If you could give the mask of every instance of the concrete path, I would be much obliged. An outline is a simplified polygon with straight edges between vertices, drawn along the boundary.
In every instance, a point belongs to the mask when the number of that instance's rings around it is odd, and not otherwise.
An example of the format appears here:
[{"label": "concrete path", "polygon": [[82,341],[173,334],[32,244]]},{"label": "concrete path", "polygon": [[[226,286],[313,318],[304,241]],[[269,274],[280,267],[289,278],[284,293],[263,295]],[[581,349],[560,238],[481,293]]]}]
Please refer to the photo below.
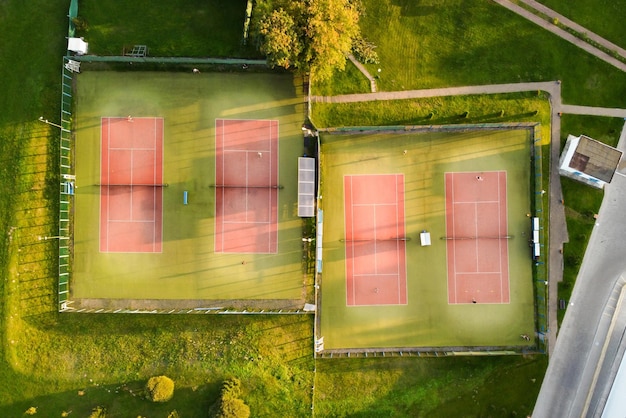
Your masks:
[{"label": "concrete path", "polygon": [[348,58],[370,82],[370,88],[372,93],[378,92],[377,91],[377,87],[375,79],[361,63],[351,54],[350,55],[349,53]]},{"label": "concrete path", "polygon": [[[626,223],[623,215],[626,210],[626,173],[622,171],[615,175],[612,182],[605,187],[605,194],[598,218],[590,239],[563,324],[561,328],[533,414],[537,418],[594,416],[602,406],[603,397],[598,395],[606,392],[606,387],[613,383],[606,377],[607,371],[614,370],[613,365],[604,363],[609,349],[614,353],[620,352],[623,342],[612,340],[615,327],[624,326],[624,311],[616,300],[616,293],[620,293],[623,282],[622,274],[626,271]],[[626,124],[617,147],[626,151]],[[598,382],[605,386],[599,387]]]},{"label": "concrete path", "polygon": [[[602,50],[575,36],[569,32],[538,16],[532,12],[517,5],[507,0],[492,0],[496,3],[508,9],[534,23],[591,54],[597,57],[622,71],[626,71],[626,63],[619,60],[608,54]],[[609,41],[598,42],[604,46],[608,44],[613,45]],[[593,33],[594,39],[603,39],[594,33]],[[586,31],[587,36],[593,32]],[[556,11],[551,14],[557,15]],[[612,50],[613,48],[608,48]]]},{"label": "concrete path", "polygon": [[562,113],[582,115],[604,116],[609,117],[626,118],[626,109],[605,108],[584,106],[566,105],[562,105],[561,110]]}]

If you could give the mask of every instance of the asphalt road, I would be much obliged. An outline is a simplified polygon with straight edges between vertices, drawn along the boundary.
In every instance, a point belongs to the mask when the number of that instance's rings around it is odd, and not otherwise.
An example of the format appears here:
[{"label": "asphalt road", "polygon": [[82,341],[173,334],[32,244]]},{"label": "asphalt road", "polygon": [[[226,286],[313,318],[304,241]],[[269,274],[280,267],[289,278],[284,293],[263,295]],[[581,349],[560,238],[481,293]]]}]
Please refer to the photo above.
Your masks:
[{"label": "asphalt road", "polygon": [[[603,352],[612,319],[612,294],[621,275],[626,269],[626,225],[624,213],[626,213],[626,170],[622,169],[605,188],[605,194],[596,225],[593,230],[568,308],[567,313],[561,327],[548,368],[533,414],[534,418],[553,417],[579,417],[584,415],[587,406],[588,396],[593,387],[594,377]],[[623,151],[626,150],[626,124],[617,147]]]}]

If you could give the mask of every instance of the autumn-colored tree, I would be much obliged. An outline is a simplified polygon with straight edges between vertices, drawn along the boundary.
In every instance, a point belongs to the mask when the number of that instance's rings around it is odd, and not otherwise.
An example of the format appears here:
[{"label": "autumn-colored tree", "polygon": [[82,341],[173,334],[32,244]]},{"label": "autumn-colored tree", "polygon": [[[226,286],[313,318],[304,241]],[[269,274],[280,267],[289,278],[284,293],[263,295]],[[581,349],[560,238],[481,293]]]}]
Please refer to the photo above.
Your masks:
[{"label": "autumn-colored tree", "polygon": [[352,48],[353,40],[361,34],[358,24],[360,13],[353,0],[258,0],[254,12],[254,25],[261,51],[266,54],[269,65],[293,68],[310,73],[312,80],[323,80],[329,78],[335,69],[344,70],[346,61],[346,56]]}]

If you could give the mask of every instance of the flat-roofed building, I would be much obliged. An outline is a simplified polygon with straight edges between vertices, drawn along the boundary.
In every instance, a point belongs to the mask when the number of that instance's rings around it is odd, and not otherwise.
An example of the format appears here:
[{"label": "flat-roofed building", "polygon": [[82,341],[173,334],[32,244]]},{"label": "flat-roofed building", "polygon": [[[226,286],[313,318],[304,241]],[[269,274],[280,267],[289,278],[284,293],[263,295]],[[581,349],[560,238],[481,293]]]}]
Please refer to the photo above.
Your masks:
[{"label": "flat-roofed building", "polygon": [[622,151],[598,141],[583,135],[577,137],[569,135],[559,162],[559,173],[564,176],[577,180],[597,188],[603,188],[605,184],[610,183],[622,157]]}]

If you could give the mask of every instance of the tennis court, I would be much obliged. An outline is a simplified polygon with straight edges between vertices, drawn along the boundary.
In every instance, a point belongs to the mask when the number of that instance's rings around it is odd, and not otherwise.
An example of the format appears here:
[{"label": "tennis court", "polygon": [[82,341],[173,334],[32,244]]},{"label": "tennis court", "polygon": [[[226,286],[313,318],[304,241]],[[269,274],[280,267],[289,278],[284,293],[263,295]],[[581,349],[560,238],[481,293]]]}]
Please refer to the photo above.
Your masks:
[{"label": "tennis court", "polygon": [[508,240],[514,238],[508,235],[506,196],[507,177],[505,170],[495,172],[481,172],[445,173],[446,197],[446,234],[448,278],[448,303],[509,303]]},{"label": "tennis court", "polygon": [[216,217],[215,252],[236,253],[276,253],[278,240],[277,232],[278,188],[278,120],[231,120],[217,119],[216,125]]},{"label": "tennis court", "polygon": [[302,222],[297,214],[297,158],[302,155],[303,144],[301,127],[303,111],[301,88],[289,74],[203,71],[200,75],[190,72],[96,71],[85,65],[75,77],[75,180],[74,241],[70,299],[74,305],[129,308],[222,307],[302,308],[304,301],[302,259]]},{"label": "tennis court", "polygon": [[104,117],[101,121],[101,171],[100,194],[100,252],[160,252],[162,247],[162,168],[163,118]]},{"label": "tennis court", "polygon": [[[530,152],[533,136],[527,129],[405,130],[384,131],[359,129],[355,132],[337,131],[321,135],[321,150],[323,229],[323,262],[319,337],[324,337],[324,350],[347,350],[413,347],[506,347],[523,345],[520,335],[534,333],[532,256],[528,242],[530,232]],[[432,239],[422,241],[422,234],[426,234]]]},{"label": "tennis court", "polygon": [[406,274],[404,224],[404,175],[389,175],[344,176],[345,216],[345,226],[347,305],[352,306],[406,304]]}]

